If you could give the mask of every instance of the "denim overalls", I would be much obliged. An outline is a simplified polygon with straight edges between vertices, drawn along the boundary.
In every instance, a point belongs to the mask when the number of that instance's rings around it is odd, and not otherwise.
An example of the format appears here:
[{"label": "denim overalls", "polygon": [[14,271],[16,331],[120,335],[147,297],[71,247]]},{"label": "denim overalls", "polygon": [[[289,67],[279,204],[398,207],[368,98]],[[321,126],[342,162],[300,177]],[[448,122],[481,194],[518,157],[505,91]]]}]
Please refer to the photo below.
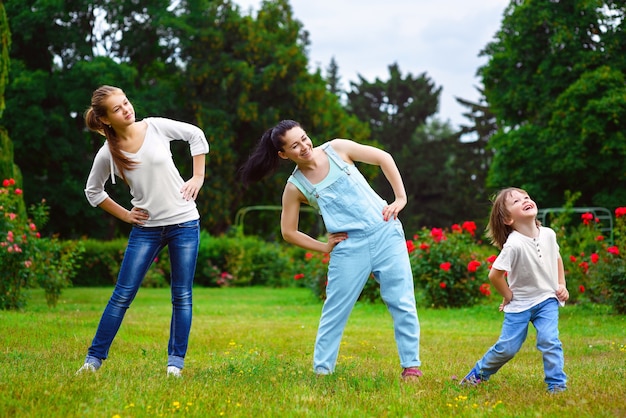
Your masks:
[{"label": "denim overalls", "polygon": [[381,296],[392,316],[401,367],[406,368],[419,366],[419,338],[420,330],[415,301],[413,278],[403,229],[400,220],[384,221],[382,213],[386,203],[370,186],[356,167],[345,162],[338,156],[328,143],[321,147],[329,157],[331,166],[334,162],[343,172],[335,181],[318,191],[296,167],[292,175],[306,190],[305,196],[312,196],[316,201],[328,232],[347,232],[348,238],[335,246],[331,253],[328,270],[327,298],[323,307],[315,345],[313,365],[317,374],[328,374],[334,371],[344,328],[353,307],[372,272],[380,287]]}]

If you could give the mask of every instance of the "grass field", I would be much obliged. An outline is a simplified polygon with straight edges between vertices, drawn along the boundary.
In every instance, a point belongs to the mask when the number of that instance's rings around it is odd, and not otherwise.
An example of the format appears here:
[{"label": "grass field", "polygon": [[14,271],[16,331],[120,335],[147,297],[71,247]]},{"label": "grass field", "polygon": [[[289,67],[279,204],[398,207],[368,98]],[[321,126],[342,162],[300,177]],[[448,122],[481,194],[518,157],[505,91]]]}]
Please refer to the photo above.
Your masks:
[{"label": "grass field", "polygon": [[312,352],[321,306],[306,289],[233,288],[218,289],[196,288],[194,296],[194,319],[183,379],[168,378],[165,373],[170,310],[168,289],[141,289],[127,316],[103,366],[96,374],[76,375],[112,289],[75,288],[64,291],[57,308],[47,309],[42,291],[34,291],[25,312],[0,312],[0,417],[107,417],[182,416],[205,417],[482,417],[626,417],[626,317],[613,315],[603,306],[567,306],[561,310],[560,329],[565,352],[569,391],[554,396],[546,393],[540,352],[536,351],[534,327],[520,353],[487,383],[475,388],[459,388],[458,381],[498,337],[503,315],[497,312],[498,299],[488,306],[449,310],[418,309],[421,326],[421,357],[424,375],[417,383],[402,382],[390,315],[382,304],[357,303],[345,331],[336,374],[318,378],[311,372]]}]

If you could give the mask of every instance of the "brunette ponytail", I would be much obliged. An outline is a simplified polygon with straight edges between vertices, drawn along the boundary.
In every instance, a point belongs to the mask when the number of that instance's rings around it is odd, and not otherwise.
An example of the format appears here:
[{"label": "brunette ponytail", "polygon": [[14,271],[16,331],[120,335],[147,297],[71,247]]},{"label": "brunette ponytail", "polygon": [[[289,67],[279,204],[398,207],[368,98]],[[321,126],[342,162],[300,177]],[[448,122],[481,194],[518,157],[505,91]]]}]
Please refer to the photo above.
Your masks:
[{"label": "brunette ponytail", "polygon": [[259,181],[269,174],[275,172],[280,162],[280,158],[277,153],[283,149],[283,139],[286,132],[295,127],[300,126],[299,123],[291,120],[283,120],[274,127],[267,130],[260,139],[259,142],[247,160],[240,169],[240,176],[245,186],[255,182]]}]

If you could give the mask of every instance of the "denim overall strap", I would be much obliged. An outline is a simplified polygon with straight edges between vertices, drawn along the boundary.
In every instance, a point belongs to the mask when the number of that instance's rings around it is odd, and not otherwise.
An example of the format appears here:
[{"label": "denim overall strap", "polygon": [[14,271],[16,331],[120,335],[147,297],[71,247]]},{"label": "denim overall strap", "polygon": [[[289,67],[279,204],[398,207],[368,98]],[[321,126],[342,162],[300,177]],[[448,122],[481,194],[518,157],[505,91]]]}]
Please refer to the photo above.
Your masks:
[{"label": "denim overall strap", "polygon": [[[344,161],[335,151],[330,145],[329,143],[326,143],[321,146],[321,148],[333,161],[338,167],[348,175],[352,174],[351,173],[349,164]],[[292,175],[305,189],[308,194],[312,196],[316,199],[319,198],[319,194],[317,193],[317,189],[303,174],[297,167],[293,169]]]},{"label": "denim overall strap", "polygon": [[330,145],[329,143],[324,143],[321,147],[326,153],[335,163],[338,167],[348,175],[352,174],[351,173],[349,164],[344,161],[336,152]]},{"label": "denim overall strap", "polygon": [[297,167],[293,170],[292,175],[305,189],[307,193],[308,194],[318,199],[319,195],[318,192],[317,194],[316,188],[303,174]]}]

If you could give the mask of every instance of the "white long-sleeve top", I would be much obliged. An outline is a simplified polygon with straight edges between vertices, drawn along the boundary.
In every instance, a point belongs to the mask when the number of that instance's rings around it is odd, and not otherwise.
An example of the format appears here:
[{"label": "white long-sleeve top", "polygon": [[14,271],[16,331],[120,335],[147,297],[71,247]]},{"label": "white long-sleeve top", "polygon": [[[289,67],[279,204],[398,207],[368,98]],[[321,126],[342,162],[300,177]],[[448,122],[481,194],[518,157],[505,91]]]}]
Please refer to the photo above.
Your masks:
[{"label": "white long-sleeve top", "polygon": [[[124,173],[132,195],[131,206],[148,210],[149,218],[143,226],[149,227],[169,225],[181,223],[199,218],[199,213],[194,200],[185,200],[180,191],[184,181],[174,163],[170,148],[170,141],[181,140],[188,142],[192,156],[209,153],[209,145],[203,131],[194,125],[165,118],[146,118],[147,128],[143,144],[136,153],[123,153],[128,157],[138,163]],[[96,155],[87,182],[85,190],[86,198],[93,207],[99,206],[109,195],[105,190],[105,183],[110,178],[115,183],[114,174],[121,178],[119,170],[113,162],[108,145],[106,141]]]}]

